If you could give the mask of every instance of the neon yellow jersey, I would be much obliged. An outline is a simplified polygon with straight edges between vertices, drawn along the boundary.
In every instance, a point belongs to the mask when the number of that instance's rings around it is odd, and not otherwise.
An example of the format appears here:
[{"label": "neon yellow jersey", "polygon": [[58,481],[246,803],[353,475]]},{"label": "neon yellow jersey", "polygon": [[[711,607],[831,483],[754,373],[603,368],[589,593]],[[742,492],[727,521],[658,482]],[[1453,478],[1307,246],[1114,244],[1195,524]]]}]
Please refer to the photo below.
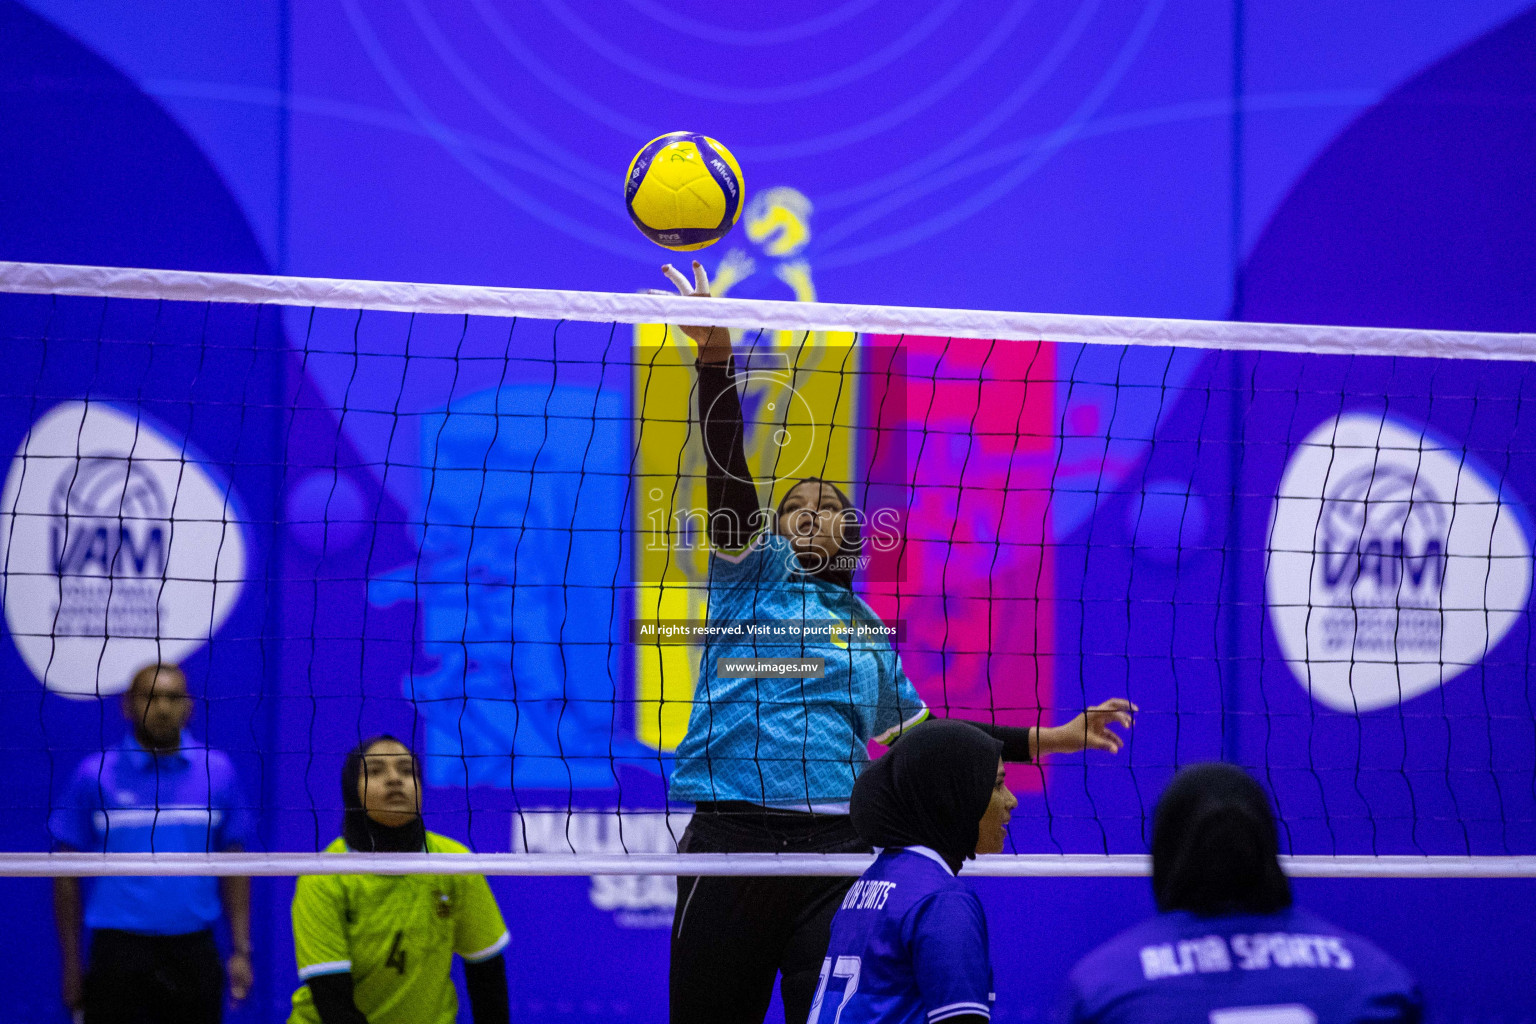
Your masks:
[{"label": "neon yellow jersey", "polygon": [[[501,954],[510,937],[484,875],[332,875],[299,877],[291,909],[299,978],[303,981],[325,974],[351,972],[356,1006],[372,1024],[453,1024],[457,1015],[457,996],[449,973],[454,953],[473,963]],[[289,1024],[321,1024],[307,985],[302,983],[293,997]],[[455,841],[428,831],[425,842],[428,853],[465,854],[468,848]],[[345,853],[347,846],[339,837],[324,852]]]}]

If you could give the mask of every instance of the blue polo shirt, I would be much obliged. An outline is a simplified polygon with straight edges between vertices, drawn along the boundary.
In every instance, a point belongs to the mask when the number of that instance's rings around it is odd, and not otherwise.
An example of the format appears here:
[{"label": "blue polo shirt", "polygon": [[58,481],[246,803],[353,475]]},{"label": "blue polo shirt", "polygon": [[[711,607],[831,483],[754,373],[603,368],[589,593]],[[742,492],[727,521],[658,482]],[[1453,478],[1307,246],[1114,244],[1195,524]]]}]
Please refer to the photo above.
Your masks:
[{"label": "blue polo shirt", "polygon": [[[253,820],[251,809],[238,790],[232,765],[224,753],[195,744],[185,733],[178,751],[158,756],[144,749],[130,733],[119,746],[83,760],[48,821],[55,842],[85,852],[215,852],[250,844]],[[144,934],[170,935],[203,931],[220,917],[219,885],[216,877],[103,877],[95,880],[86,902],[85,923],[91,929],[109,928]]]}]

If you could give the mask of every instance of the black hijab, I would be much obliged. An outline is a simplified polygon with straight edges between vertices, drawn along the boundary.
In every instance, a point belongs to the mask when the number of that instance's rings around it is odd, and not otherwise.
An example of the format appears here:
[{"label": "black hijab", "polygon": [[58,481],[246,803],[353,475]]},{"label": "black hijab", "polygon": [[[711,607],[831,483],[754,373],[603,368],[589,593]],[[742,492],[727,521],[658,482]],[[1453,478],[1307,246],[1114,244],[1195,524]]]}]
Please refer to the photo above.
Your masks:
[{"label": "black hijab", "polygon": [[400,826],[386,826],[372,819],[364,809],[359,792],[359,782],[362,777],[365,753],[375,744],[385,741],[397,743],[411,753],[413,764],[417,761],[409,746],[392,735],[380,734],[365,740],[349,752],[343,767],[341,783],[344,809],[342,836],[351,850],[362,852],[422,852],[425,844],[425,828],[419,815],[410,823]]},{"label": "black hijab", "polygon": [[1278,862],[1278,833],[1268,798],[1256,780],[1241,768],[1226,763],[1207,763],[1188,767],[1178,773],[1160,798],[1155,812],[1152,847],[1154,896],[1160,911],[1187,910],[1203,917],[1239,913],[1268,914],[1292,905],[1290,886]]},{"label": "black hijab", "polygon": [[[815,571],[800,571],[800,575],[827,581],[851,590],[853,585],[854,570],[863,551],[863,535],[856,516],[847,515],[843,523],[843,529],[839,552],[826,565]],[[797,481],[791,491],[805,483],[817,483],[831,488],[841,503],[842,515],[856,511],[851,501],[844,491],[834,483],[819,477],[806,477]],[[776,521],[782,522],[784,505],[790,494],[786,492],[776,511]]]},{"label": "black hijab", "polygon": [[957,874],[965,860],[975,857],[980,822],[989,806],[1003,744],[972,725],[957,721],[938,720],[920,724],[899,739],[888,753],[871,764],[855,782],[850,805],[852,823],[861,837],[872,845],[887,848],[926,846],[937,852]]}]

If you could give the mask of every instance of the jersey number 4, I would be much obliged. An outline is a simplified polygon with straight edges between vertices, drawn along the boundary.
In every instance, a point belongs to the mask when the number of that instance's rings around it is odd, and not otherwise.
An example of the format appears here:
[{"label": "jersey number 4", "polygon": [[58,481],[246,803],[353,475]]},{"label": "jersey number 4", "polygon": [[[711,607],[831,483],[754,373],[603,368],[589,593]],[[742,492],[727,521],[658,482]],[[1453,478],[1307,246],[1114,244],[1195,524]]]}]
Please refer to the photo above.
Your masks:
[{"label": "jersey number 4", "polygon": [[407,968],[407,952],[403,945],[403,929],[395,933],[385,965],[395,969],[399,975],[403,975]]},{"label": "jersey number 4", "polygon": [[808,1018],[809,1024],[821,1024],[821,1010],[830,978],[846,979],[844,993],[830,1024],[839,1024],[842,1012],[857,990],[861,971],[861,961],[859,957],[851,956],[839,956],[835,960],[831,957],[825,958],[821,969],[817,991]]}]

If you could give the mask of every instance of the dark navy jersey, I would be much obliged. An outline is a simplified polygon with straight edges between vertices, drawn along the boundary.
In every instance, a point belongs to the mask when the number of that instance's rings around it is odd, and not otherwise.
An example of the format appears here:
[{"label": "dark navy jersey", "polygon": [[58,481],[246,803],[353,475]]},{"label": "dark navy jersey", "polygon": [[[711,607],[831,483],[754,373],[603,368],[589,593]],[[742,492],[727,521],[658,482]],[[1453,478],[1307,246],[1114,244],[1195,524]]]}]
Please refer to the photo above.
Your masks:
[{"label": "dark navy jersey", "polygon": [[1175,1021],[1196,1024],[1352,1024],[1359,1021],[1416,1024],[1423,1018],[1418,987],[1404,968],[1369,941],[1338,929],[1307,911],[1291,908],[1273,915],[1243,915],[1203,918],[1183,911],[1162,914],[1127,930],[1083,959],[1070,974],[1062,1018],[1072,1024],[1150,1024]]},{"label": "dark navy jersey", "polygon": [[808,1024],[930,1024],[967,1014],[990,1018],[994,995],[984,912],[976,893],[954,876],[938,853],[923,847],[885,851],[850,889],[832,923],[831,938]]}]

